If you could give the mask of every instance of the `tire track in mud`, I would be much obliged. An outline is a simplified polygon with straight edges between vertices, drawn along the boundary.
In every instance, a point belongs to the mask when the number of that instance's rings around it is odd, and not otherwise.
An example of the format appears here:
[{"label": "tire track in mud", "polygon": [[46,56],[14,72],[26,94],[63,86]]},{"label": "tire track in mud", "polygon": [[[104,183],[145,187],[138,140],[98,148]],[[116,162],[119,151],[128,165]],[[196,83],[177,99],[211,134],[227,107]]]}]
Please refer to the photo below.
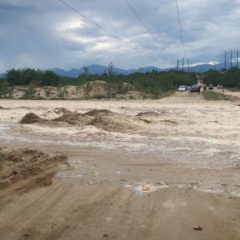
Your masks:
[{"label": "tire track in mud", "polygon": [[[31,201],[24,198],[21,201],[20,208],[17,212],[13,207],[12,211],[7,216],[0,214],[5,219],[4,223],[1,223],[2,227],[0,227],[0,239],[18,239],[17,236],[23,239],[25,235],[35,239],[44,239],[48,240],[53,239],[59,239],[65,232],[74,230],[79,224],[86,225],[87,219],[93,216],[95,212],[104,211],[111,204],[112,199],[116,199],[121,191],[120,187],[105,188],[104,192],[101,187],[92,187],[89,189],[75,185],[69,186],[64,186],[61,184],[56,184],[58,185],[46,191],[41,191],[34,196],[31,196]],[[41,194],[40,199],[39,194]]]},{"label": "tire track in mud", "polygon": [[[91,233],[92,231],[95,235],[97,231],[102,231],[101,227],[97,228],[97,227],[102,225],[102,218],[106,213],[111,212],[110,208],[114,203],[118,201],[119,198],[124,190],[119,186],[111,186],[107,185],[101,190],[101,186],[97,186],[96,195],[90,200],[89,198],[89,203],[84,203],[84,205],[75,204],[75,205],[72,211],[73,215],[68,220],[71,226],[67,231],[61,232],[61,230],[56,232],[51,235],[56,238],[46,238],[46,240],[59,239],[77,239],[77,235],[79,239],[89,239]],[[104,233],[99,233],[99,237],[104,235]],[[98,222],[98,217],[100,218]],[[93,229],[91,229],[91,225]],[[85,230],[88,229],[88,231]]]},{"label": "tire track in mud", "polygon": [[[178,239],[210,239],[231,240],[239,236],[238,221],[240,217],[240,212],[235,210],[239,208],[239,200],[230,200],[226,197],[216,195],[207,193],[203,193],[184,188],[179,190],[173,188],[160,190],[159,192],[149,193],[138,195],[131,191],[116,184],[100,184],[92,186],[81,186],[78,184],[69,184],[62,182],[58,182],[48,188],[38,189],[24,196],[19,196],[18,203],[10,203],[0,214],[0,219],[6,219],[0,223],[0,240],[61,240],[110,239],[114,240],[119,239],[123,240],[132,239],[152,239],[150,240],[164,239],[168,240],[177,239],[179,235],[182,237]],[[192,226],[199,224],[203,226],[204,232],[199,235],[192,231]],[[228,211],[222,207],[228,205]],[[215,238],[212,237],[214,233]]]}]

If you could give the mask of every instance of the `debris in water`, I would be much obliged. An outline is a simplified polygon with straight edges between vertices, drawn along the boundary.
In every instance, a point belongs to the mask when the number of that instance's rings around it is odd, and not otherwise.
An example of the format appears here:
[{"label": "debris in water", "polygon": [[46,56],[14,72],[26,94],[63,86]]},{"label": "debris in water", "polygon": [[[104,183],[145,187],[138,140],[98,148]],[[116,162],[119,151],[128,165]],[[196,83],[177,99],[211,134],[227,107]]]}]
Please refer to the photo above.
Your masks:
[{"label": "debris in water", "polygon": [[195,231],[203,231],[203,227],[199,226],[194,226],[193,229]]}]

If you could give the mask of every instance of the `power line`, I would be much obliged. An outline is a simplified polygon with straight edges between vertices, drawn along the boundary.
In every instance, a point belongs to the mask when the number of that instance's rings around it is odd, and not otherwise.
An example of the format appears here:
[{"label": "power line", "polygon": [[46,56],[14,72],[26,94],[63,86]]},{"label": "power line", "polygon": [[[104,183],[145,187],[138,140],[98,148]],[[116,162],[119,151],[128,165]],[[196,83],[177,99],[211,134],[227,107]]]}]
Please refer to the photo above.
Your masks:
[{"label": "power line", "polygon": [[136,46],[132,43],[127,41],[118,35],[111,31],[107,29],[84,14],[80,11],[69,4],[66,1],[62,0],[57,0],[66,7],[68,8],[77,14],[81,17],[87,20],[87,21],[91,23],[104,32],[108,35],[116,39],[121,42],[127,46],[131,47],[133,49],[137,50],[139,52],[140,49],[139,46]]},{"label": "power line", "polygon": [[103,31],[108,35],[120,41],[124,42],[124,41],[121,37],[105,28],[106,27],[101,26],[101,25],[90,18],[75,8],[73,7],[69,4],[63,0],[57,0],[61,3],[79,15],[83,18],[87,20],[87,21],[91,23]]},{"label": "power line", "polygon": [[185,59],[186,57],[185,43],[184,39],[183,28],[181,17],[180,11],[179,7],[178,0],[174,0],[176,1],[176,6],[178,18],[178,22],[180,31],[180,36],[183,49],[183,52]]},{"label": "power line", "polygon": [[155,36],[153,32],[150,29],[144,22],[140,16],[134,8],[129,2],[128,0],[124,0],[127,5],[132,12],[138,20],[140,24],[144,27],[148,34],[152,36],[152,37],[157,43],[162,44]]},{"label": "power line", "polygon": [[91,23],[104,32],[108,35],[116,39],[121,42],[127,46],[131,47],[131,48],[136,50],[139,51],[139,47],[137,47],[131,43],[127,42],[122,38],[118,35],[109,30],[104,27],[87,16],[80,11],[69,4],[63,0],[57,0],[71,10],[78,14],[81,17],[85,19],[89,22]]}]

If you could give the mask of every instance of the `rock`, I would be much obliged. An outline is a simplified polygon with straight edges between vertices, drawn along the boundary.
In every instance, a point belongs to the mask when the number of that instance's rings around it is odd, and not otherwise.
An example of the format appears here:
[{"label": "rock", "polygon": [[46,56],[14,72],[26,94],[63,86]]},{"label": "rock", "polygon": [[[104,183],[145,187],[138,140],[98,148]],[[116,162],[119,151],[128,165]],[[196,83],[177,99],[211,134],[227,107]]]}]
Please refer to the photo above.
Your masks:
[{"label": "rock", "polygon": [[29,124],[42,122],[44,120],[42,119],[35,114],[33,113],[29,113],[25,115],[20,122],[20,123],[25,124]]},{"label": "rock", "polygon": [[195,231],[203,231],[203,230],[202,226],[194,226],[193,229]]}]

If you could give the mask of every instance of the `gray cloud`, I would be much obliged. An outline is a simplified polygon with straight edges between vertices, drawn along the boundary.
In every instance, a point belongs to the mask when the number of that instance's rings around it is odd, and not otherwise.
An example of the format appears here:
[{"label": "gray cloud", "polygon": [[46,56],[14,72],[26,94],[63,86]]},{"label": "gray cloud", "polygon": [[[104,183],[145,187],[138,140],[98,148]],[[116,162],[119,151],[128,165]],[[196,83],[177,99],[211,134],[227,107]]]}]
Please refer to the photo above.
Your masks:
[{"label": "gray cloud", "polygon": [[[0,72],[13,67],[31,67],[44,69],[54,67],[71,68],[93,63],[100,64],[107,64],[112,61],[115,65],[125,68],[137,67],[145,65],[153,65],[161,67],[175,66],[177,58],[183,57],[183,50],[181,44],[176,12],[175,1],[164,0],[160,1],[152,0],[129,0],[146,24],[160,41],[156,42],[144,29],[129,9],[123,0],[65,0],[71,5],[101,25],[106,29],[120,36],[123,40],[122,42],[110,36],[66,7],[56,0],[51,1],[45,0],[34,1],[30,0],[0,0]],[[239,47],[240,1],[236,0],[230,2],[226,0],[211,1],[205,0],[179,0],[184,31],[184,36],[186,48],[186,55],[195,63],[199,62],[218,61],[222,60],[223,50]]]}]

